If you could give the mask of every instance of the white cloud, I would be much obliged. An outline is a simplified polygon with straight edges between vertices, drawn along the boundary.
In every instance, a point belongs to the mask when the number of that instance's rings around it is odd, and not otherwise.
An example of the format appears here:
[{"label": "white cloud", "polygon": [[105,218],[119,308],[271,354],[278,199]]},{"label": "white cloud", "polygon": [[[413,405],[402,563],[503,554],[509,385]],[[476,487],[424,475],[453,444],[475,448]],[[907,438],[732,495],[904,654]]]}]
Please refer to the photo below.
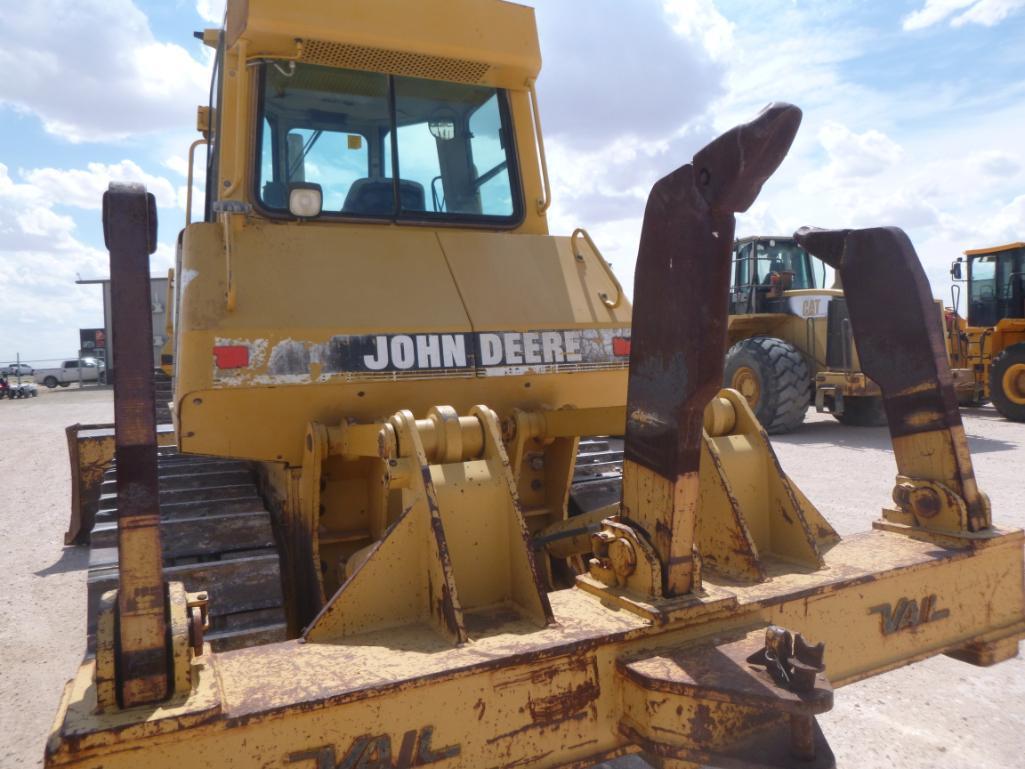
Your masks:
[{"label": "white cloud", "polygon": [[0,162],[0,294],[3,298],[3,346],[0,350],[0,358],[13,360],[16,353],[20,353],[23,360],[33,361],[75,354],[78,344],[76,329],[102,323],[102,303],[99,291],[75,285],[76,275],[91,277],[107,273],[107,256],[103,251],[87,246],[75,237],[73,220],[52,210],[52,198],[48,192],[30,184],[19,183],[12,179],[6,166]]},{"label": "white cloud", "polygon": [[992,150],[974,154],[971,158],[978,167],[981,172],[991,177],[1007,178],[1017,176],[1023,168],[1022,163],[1018,158],[1008,152]]},{"label": "white cloud", "polygon": [[720,15],[710,0],[588,0],[586,15],[573,4],[554,0],[536,0],[537,19],[544,63],[538,86],[554,200],[549,219],[552,232],[563,233],[582,225],[590,229],[606,259],[612,261],[628,294],[632,289],[632,275],[646,195],[657,179],[686,162],[711,134],[702,117],[725,92],[726,53],[732,45],[733,26]]},{"label": "white cloud", "polygon": [[192,57],[185,48],[155,40],[146,17],[131,0],[49,0],[27,3],[16,0],[0,0],[0,72],[0,103],[38,115],[46,131],[73,142],[114,140],[137,134],[164,130],[169,125],[187,125],[197,104],[205,100],[209,68]]},{"label": "white cloud", "polygon": [[1025,0],[980,0],[952,21],[952,26],[959,27],[969,23],[973,23],[988,27],[996,25],[1025,6]]},{"label": "white cloud", "polygon": [[[861,27],[849,4],[794,3],[789,0],[765,0],[743,16],[736,16],[727,94],[711,112],[717,132],[748,118],[768,99],[789,100],[803,108],[806,120],[789,155],[766,185],[751,213],[738,218],[738,234],[787,233],[804,224],[828,227],[900,226],[909,232],[937,296],[949,295],[949,263],[964,249],[1022,237],[1025,203],[1021,198],[1024,162],[1019,129],[1025,121],[1025,104],[1020,97],[1024,80],[1005,63],[1004,71],[987,67],[984,88],[977,71],[959,67],[956,72],[917,67],[916,61],[953,55],[928,41],[881,36],[878,29]],[[897,71],[879,73],[879,62],[896,62]],[[977,57],[973,48],[956,52],[967,60]],[[957,8],[939,19],[956,17]],[[959,12],[976,5],[968,1]]]},{"label": "white cloud", "polygon": [[819,141],[828,154],[829,164],[824,171],[833,179],[874,176],[895,164],[902,155],[902,147],[878,130],[871,129],[859,134],[839,123],[831,121],[821,127],[818,134]]},{"label": "white cloud", "polygon": [[984,242],[980,241],[977,245],[982,246],[991,245],[1003,242],[1020,241],[1024,239],[1023,226],[1025,222],[1025,193],[1016,197],[1007,204],[999,209],[995,214],[984,222],[983,227],[989,238]]},{"label": "white cloud", "polygon": [[[0,162],[0,293],[4,315],[3,333],[0,337],[0,360],[13,359],[16,352],[30,362],[73,356],[78,348],[77,329],[102,325],[102,295],[98,286],[78,286],[75,279],[105,277],[110,271],[107,251],[81,241],[73,217],[53,210],[62,205],[97,210],[108,179],[144,181],[152,191],[155,187],[161,204],[177,205],[178,192],[165,180],[145,174],[131,160],[112,165],[90,164],[87,171],[46,169],[23,171],[17,181],[7,166]],[[162,275],[173,262],[173,247],[161,242],[151,260],[152,274]]]},{"label": "white cloud", "polygon": [[[163,164],[166,168],[175,172],[184,178],[188,176],[188,164],[187,155],[170,155],[164,159]],[[202,169],[196,169],[197,171]]]},{"label": "white cloud", "polygon": [[148,191],[154,194],[160,208],[173,208],[178,206],[178,197],[176,189],[166,178],[149,174],[131,160],[124,160],[115,164],[89,163],[85,170],[77,169],[64,170],[52,168],[33,169],[21,173],[22,178],[44,193],[53,204],[96,210],[101,209],[102,197],[110,182],[137,182],[145,185]]},{"label": "white cloud", "polygon": [[734,37],[735,25],[722,16],[711,0],[665,0],[665,8],[675,19],[674,30],[689,40],[700,41],[707,53],[715,60],[722,60],[734,51]]},{"label": "white cloud", "polygon": [[725,65],[716,62],[707,46],[717,37],[706,30],[721,24],[708,2],[704,25],[697,18],[677,32],[680,20],[657,0],[587,0],[587,13],[581,13],[576,4],[552,0],[539,0],[536,11],[544,63],[538,85],[545,135],[570,137],[575,146],[593,150],[627,134],[643,140],[662,140],[679,130],[687,121],[703,113],[724,90]]},{"label": "white cloud", "polygon": [[225,0],[196,0],[196,12],[203,20],[212,24],[220,25],[224,18]]},{"label": "white cloud", "polygon": [[926,0],[925,5],[904,18],[902,26],[905,31],[911,31],[926,28],[951,18],[950,26],[959,27],[972,23],[988,27],[996,25],[1025,6],[1025,0]]},{"label": "white cloud", "polygon": [[904,30],[908,31],[926,28],[942,21],[959,11],[974,4],[978,0],[926,0],[925,5],[920,9],[913,12],[904,18],[902,25]]}]

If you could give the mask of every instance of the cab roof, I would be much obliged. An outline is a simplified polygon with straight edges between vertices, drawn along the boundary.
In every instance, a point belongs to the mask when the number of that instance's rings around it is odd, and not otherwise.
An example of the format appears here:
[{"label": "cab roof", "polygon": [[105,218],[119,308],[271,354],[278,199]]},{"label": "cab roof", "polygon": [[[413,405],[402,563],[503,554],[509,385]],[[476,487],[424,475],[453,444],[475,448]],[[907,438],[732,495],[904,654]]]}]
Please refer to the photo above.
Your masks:
[{"label": "cab roof", "polygon": [[541,57],[533,8],[499,0],[266,0],[229,0],[226,17],[226,44],[231,48],[242,39],[247,43],[246,59],[272,58],[289,59],[335,67],[431,79],[522,89],[540,73]]},{"label": "cab roof", "polygon": [[967,256],[975,256],[991,254],[1001,252],[1018,249],[1025,248],[1025,243],[1021,242],[1015,242],[1007,244],[984,248],[965,250],[964,253]]}]

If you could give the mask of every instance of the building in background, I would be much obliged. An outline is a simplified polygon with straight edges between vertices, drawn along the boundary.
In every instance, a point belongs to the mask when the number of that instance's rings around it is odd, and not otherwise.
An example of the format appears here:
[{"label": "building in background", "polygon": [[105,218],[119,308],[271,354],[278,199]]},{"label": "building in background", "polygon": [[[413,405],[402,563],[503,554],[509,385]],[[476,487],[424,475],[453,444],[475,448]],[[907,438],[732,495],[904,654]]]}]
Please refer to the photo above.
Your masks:
[{"label": "building in background", "polygon": [[[104,328],[80,329],[80,357],[104,358],[108,372],[112,370],[117,363],[113,359],[110,279],[87,279],[75,281],[80,285],[101,285],[103,293]],[[152,277],[150,283],[152,314],[153,356],[154,368],[159,368],[161,351],[167,339],[166,331],[167,313],[173,310],[166,306],[167,299],[168,281],[167,277]]]}]

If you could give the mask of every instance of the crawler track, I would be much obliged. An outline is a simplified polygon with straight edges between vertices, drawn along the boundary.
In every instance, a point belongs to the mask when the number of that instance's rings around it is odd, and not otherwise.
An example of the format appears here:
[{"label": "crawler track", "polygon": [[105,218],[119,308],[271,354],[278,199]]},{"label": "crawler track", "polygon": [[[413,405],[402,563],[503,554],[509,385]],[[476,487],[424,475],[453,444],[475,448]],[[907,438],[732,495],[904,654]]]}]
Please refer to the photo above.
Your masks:
[{"label": "crawler track", "polygon": [[[279,558],[272,529],[271,517],[258,494],[253,473],[249,463],[218,458],[179,454],[175,448],[160,448],[158,458],[159,490],[164,573],[167,580],[181,581],[189,592],[207,591],[210,598],[211,629],[206,635],[215,650],[230,649],[286,639]],[[100,506],[92,532],[88,583],[90,623],[94,623],[101,594],[117,586],[117,498],[115,488],[116,466],[107,471],[101,491]],[[91,624],[89,630],[91,638],[96,628]]]},{"label": "crawler track", "polygon": [[623,464],[623,438],[603,436],[582,439],[579,445],[574,475],[570,492],[569,515],[573,516],[599,508],[618,501],[621,495]]},{"label": "crawler track", "polygon": [[[166,580],[181,581],[189,592],[205,591],[209,593],[211,625],[207,637],[216,651],[284,640],[287,636],[279,558],[270,514],[259,495],[252,466],[245,461],[181,454],[174,447],[161,447],[158,454],[158,463],[163,564]],[[601,437],[581,440],[571,494],[571,516],[616,502],[620,496],[623,454],[621,438]],[[116,465],[105,473],[95,524],[91,533],[88,583],[90,639],[94,636],[99,596],[118,586]]]}]

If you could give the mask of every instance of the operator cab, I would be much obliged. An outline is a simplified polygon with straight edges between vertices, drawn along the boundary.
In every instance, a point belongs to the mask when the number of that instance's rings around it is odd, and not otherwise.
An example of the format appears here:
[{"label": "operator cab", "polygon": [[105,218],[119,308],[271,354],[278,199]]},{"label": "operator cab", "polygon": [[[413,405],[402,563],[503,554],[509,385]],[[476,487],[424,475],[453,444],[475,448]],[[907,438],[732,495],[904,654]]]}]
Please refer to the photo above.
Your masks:
[{"label": "operator cab", "polygon": [[[1013,243],[998,247],[966,251],[968,270],[967,274],[968,288],[968,325],[975,327],[993,327],[1004,318],[1025,318],[1025,247],[1025,243]],[[954,263],[951,273],[956,279],[961,279],[961,259]]]},{"label": "operator cab", "polygon": [[794,290],[820,289],[825,287],[825,264],[812,256],[791,237],[750,237],[737,240],[734,245],[731,285],[730,314],[770,313],[786,311],[787,302],[783,292]]}]

